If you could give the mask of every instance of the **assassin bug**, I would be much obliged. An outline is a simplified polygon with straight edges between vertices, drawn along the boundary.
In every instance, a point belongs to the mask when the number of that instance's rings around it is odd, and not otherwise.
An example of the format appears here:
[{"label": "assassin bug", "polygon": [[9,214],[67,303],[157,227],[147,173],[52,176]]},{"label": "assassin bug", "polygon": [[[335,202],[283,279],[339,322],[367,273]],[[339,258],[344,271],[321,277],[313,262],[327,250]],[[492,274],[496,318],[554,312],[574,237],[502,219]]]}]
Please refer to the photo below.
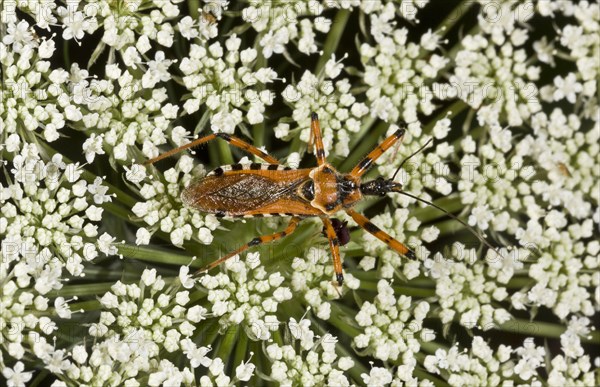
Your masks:
[{"label": "assassin bug", "polygon": [[[314,143],[317,164],[316,168],[294,169],[280,165],[277,159],[240,139],[223,133],[210,134],[148,160],[145,164],[152,164],[179,152],[219,138],[264,160],[267,164],[254,163],[220,166],[199,180],[189,185],[181,194],[182,201],[186,206],[221,217],[245,217],[291,216],[291,220],[284,230],[270,235],[256,237],[237,249],[206,266],[197,272],[208,271],[251,247],[280,239],[294,232],[301,219],[308,217],[319,217],[323,223],[325,234],[329,241],[337,283],[341,286],[343,282],[343,271],[339,248],[340,244],[347,242],[347,228],[343,223],[330,217],[338,211],[344,211],[361,227],[400,254],[410,259],[416,259],[415,253],[411,249],[376,226],[368,219],[351,208],[366,195],[383,196],[391,192],[402,193],[417,200],[424,200],[402,191],[402,184],[394,181],[395,175],[390,180],[379,177],[373,181],[362,182],[361,178],[379,157],[405,136],[405,129],[401,128],[382,142],[366,156],[348,174],[339,173],[326,159],[317,113],[311,113],[311,134],[309,146]],[[441,210],[464,224],[461,220],[437,206],[428,203]]]}]

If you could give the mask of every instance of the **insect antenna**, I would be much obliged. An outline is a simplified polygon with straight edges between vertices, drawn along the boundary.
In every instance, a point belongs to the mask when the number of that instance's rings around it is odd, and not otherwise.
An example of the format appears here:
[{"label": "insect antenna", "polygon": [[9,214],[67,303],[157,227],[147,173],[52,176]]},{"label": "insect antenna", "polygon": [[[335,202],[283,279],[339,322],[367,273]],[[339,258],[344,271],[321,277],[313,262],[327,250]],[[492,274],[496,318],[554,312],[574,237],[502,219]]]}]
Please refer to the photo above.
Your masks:
[{"label": "insect antenna", "polygon": [[404,159],[399,166],[393,175],[391,179],[391,180],[395,180],[395,178],[398,173],[405,163],[407,161],[414,156],[419,153],[430,144],[433,140],[433,138],[430,138],[427,142],[416,151]]},{"label": "insect antenna", "polygon": [[[391,190],[393,191],[412,198],[416,200],[429,205],[441,211],[451,218],[457,221],[464,226],[481,242],[489,248],[493,250],[498,256],[502,257],[497,248],[493,246],[476,230],[471,226],[457,216],[451,213],[439,206],[431,202],[411,194],[404,191],[399,187],[397,188],[395,187]],[[426,143],[417,150],[403,160],[395,172],[390,181],[393,181],[398,173],[402,168],[405,162],[425,149],[433,140],[431,137]]]},{"label": "insect antenna", "polygon": [[453,219],[457,221],[468,229],[477,239],[495,252],[499,257],[503,257],[500,253],[497,248],[493,246],[475,229],[457,216],[451,213],[439,206],[431,202],[411,194],[400,189],[392,191],[409,197],[421,202],[429,205],[443,212],[448,216]]}]

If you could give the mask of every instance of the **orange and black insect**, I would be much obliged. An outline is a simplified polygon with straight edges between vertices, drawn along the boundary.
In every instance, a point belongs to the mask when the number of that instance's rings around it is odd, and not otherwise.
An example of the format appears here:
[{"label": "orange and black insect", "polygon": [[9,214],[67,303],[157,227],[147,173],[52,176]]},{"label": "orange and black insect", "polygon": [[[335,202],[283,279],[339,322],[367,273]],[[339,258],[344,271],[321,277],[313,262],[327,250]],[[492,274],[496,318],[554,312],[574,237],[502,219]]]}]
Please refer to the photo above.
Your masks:
[{"label": "orange and black insect", "polygon": [[[235,137],[222,133],[211,134],[149,160],[145,164],[151,164],[184,150],[220,138],[235,146],[263,159],[267,163],[236,164],[218,167],[203,178],[193,183],[182,192],[181,197],[184,204],[195,209],[222,217],[245,217],[290,216],[290,222],[284,230],[270,235],[257,237],[235,250],[206,266],[200,272],[207,271],[251,247],[280,239],[294,232],[301,219],[308,217],[320,217],[332,252],[337,282],[342,286],[343,274],[339,245],[347,243],[348,231],[344,223],[330,217],[339,211],[344,211],[361,227],[400,254],[410,259],[416,259],[415,254],[411,249],[376,226],[368,219],[351,208],[366,195],[382,196],[391,192],[404,193],[400,183],[380,177],[371,181],[363,182],[361,178],[379,157],[405,135],[405,129],[401,128],[382,142],[356,165],[349,173],[340,173],[326,161],[318,115],[312,112],[311,121],[311,145],[314,141],[317,164],[316,168],[294,169],[280,165],[278,160],[259,149]],[[418,200],[423,199],[407,194]]]}]

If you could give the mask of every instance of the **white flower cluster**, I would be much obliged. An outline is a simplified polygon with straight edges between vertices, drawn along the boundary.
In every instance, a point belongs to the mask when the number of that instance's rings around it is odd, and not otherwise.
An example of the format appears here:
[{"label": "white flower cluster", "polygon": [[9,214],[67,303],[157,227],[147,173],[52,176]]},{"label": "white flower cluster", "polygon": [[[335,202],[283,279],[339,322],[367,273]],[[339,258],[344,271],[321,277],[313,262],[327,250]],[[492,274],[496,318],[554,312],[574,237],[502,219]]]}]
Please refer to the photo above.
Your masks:
[{"label": "white flower cluster", "polygon": [[112,243],[115,239],[105,233],[99,236],[98,227],[95,223],[101,220],[103,212],[102,204],[112,200],[112,196],[107,194],[108,188],[102,184],[104,180],[98,176],[92,184],[81,178],[82,171],[78,164],[68,164],[62,161],[62,155],[55,155],[50,163],[42,161],[35,145],[25,144],[19,154],[14,157],[11,170],[14,180],[6,186],[0,185],[0,200],[2,204],[0,212],[0,232],[3,236],[2,247],[5,262],[15,262],[19,268],[14,274],[22,286],[27,286],[34,277],[36,281],[35,287],[43,294],[51,289],[60,287],[61,271],[65,267],[72,276],[83,276],[83,262],[94,260],[100,252],[110,255],[117,253]]},{"label": "white flower cluster", "polygon": [[[0,2],[0,62],[2,77],[0,120],[1,181],[0,186],[0,370],[7,385],[41,384],[66,385],[234,385],[241,384],[402,386],[407,385],[597,385],[599,358],[593,358],[587,345],[599,337],[592,323],[600,310],[600,243],[596,240],[600,217],[600,106],[597,87],[600,76],[600,5],[591,1],[476,0],[438,8],[452,10],[439,25],[414,30],[407,26],[436,13],[436,4],[427,0],[311,0],[232,3],[226,0],[187,1],[179,0],[7,0]],[[207,250],[220,223],[214,215],[201,214],[181,204],[180,193],[206,171],[184,153],[165,173],[135,163],[157,156],[164,144],[184,145],[210,123],[210,132],[248,133],[252,124],[260,135],[268,116],[279,120],[273,134],[290,143],[287,162],[296,167],[310,137],[310,112],[319,113],[326,154],[347,159],[342,168],[359,156],[351,151],[375,144],[374,133],[392,135],[401,120],[410,122],[397,150],[385,152],[370,175],[392,176],[404,158],[418,151],[434,136],[435,145],[411,158],[397,176],[404,189],[385,200],[365,199],[356,207],[367,212],[392,204],[372,219],[374,224],[416,252],[417,260],[410,261],[358,226],[345,253],[365,255],[356,268],[378,272],[356,274],[354,262],[346,262],[343,287],[337,284],[329,250],[317,227],[299,232],[319,238],[320,246],[306,249],[304,237],[300,255],[282,252],[293,264],[261,265],[259,252],[231,258],[213,275],[191,276],[189,266],[181,267],[178,277],[162,278],[156,269],[144,270],[138,284],[116,283],[96,301],[84,303],[87,310],[100,316],[90,324],[65,295],[95,289],[103,272],[87,267],[101,255],[118,255],[116,239],[102,229],[113,225],[102,209],[121,215],[122,207],[132,207],[128,223],[139,225],[134,242],[146,246],[153,237],[169,240],[173,246]],[[457,242],[444,251],[440,245],[465,227],[415,200],[410,194],[445,208],[489,235],[498,249],[476,249]],[[106,181],[54,152],[75,144],[95,170],[125,171],[123,196],[109,195]],[[531,315],[536,337],[515,345],[495,344],[494,332],[509,333],[509,308]],[[446,346],[447,336],[423,326],[430,321],[486,332]],[[87,63],[78,65],[68,49],[84,43],[96,46]],[[78,337],[65,337],[61,320],[79,324]],[[199,119],[195,129],[175,125],[189,114]],[[338,340],[317,324],[320,319],[344,334]],[[269,112],[279,106],[274,92],[280,93],[289,111]],[[259,370],[247,359],[257,347]],[[559,338],[552,316],[567,327]],[[312,311],[311,319],[295,315],[306,306]],[[142,199],[136,204],[125,191],[132,190]],[[56,46],[64,48],[64,58],[56,58]],[[273,229],[280,218],[270,218],[266,224]],[[422,245],[432,243],[442,251],[434,252]],[[64,285],[74,276],[79,284]],[[288,87],[283,76],[295,79]]]},{"label": "white flower cluster", "polygon": [[138,229],[136,236],[136,244],[145,245],[149,243],[151,235],[160,230],[160,231],[168,234],[172,243],[176,246],[182,246],[185,241],[193,240],[206,245],[211,243],[213,239],[212,233],[219,225],[217,218],[211,214],[203,215],[182,205],[180,197],[181,191],[190,184],[192,180],[205,174],[203,166],[199,164],[194,167],[193,159],[189,156],[183,155],[174,167],[167,170],[161,176],[157,174],[148,176],[143,166],[135,164],[126,172],[126,178],[136,185],[139,195],[146,200],[138,202],[133,206],[132,211],[139,221],[142,221],[149,226]]},{"label": "white flower cluster", "polygon": [[[523,267],[520,263],[528,259],[538,258],[536,262],[529,265],[529,274],[537,283],[531,288],[515,293],[512,297],[513,305],[518,309],[524,309],[526,305],[546,306],[553,309],[560,318],[564,318],[570,313],[582,312],[590,317],[594,312],[587,287],[600,285],[600,276],[595,274],[580,274],[580,268],[594,270],[598,267],[597,256],[599,249],[598,244],[584,242],[593,235],[593,214],[591,202],[597,207],[598,200],[593,191],[593,182],[599,178],[593,167],[593,154],[598,154],[598,130],[592,130],[584,134],[575,132],[579,125],[560,124],[562,113],[556,110],[552,119],[545,119],[545,113],[535,114],[536,124],[539,136],[535,139],[529,135],[519,142],[511,156],[507,156],[507,151],[513,149],[511,135],[504,137],[498,131],[492,130],[492,141],[479,147],[480,156],[471,154],[475,149],[475,142],[468,135],[461,143],[465,156],[460,160],[463,167],[458,186],[463,204],[474,205],[469,223],[483,229],[489,229],[496,233],[503,232],[514,235],[522,247],[509,265]],[[533,165],[547,171],[545,180],[539,180]],[[571,173],[560,166],[578,164],[582,166]],[[554,124],[558,124],[568,140],[561,135],[554,137]],[[520,223],[516,214],[527,215],[526,221]],[[569,216],[578,219],[578,224],[570,224]]]},{"label": "white flower cluster", "polygon": [[491,141],[479,146],[471,136],[466,136],[461,142],[461,147],[464,154],[460,161],[461,168],[458,185],[462,204],[474,206],[472,216],[468,219],[471,225],[476,225],[483,230],[491,229],[496,232],[506,232],[515,234],[520,222],[511,215],[523,210],[531,212],[531,207],[521,201],[520,196],[528,192],[535,174],[535,169],[520,156],[510,152],[513,148],[511,132],[495,127],[490,130]]},{"label": "white flower cluster", "polygon": [[[442,375],[449,385],[453,386],[474,385],[499,385],[504,381],[512,378],[530,385],[543,385],[539,378],[539,369],[546,366],[549,372],[547,383],[552,386],[565,385],[580,385],[587,386],[595,384],[595,374],[591,364],[589,355],[584,355],[584,351],[581,346],[580,337],[589,334],[590,319],[584,318],[573,318],[569,323],[567,329],[561,336],[561,349],[563,354],[556,355],[551,361],[544,347],[535,345],[533,338],[526,338],[522,346],[515,349],[502,344],[494,351],[480,336],[475,336],[472,341],[470,350],[459,351],[458,344],[448,350],[438,349],[434,355],[429,355],[425,358],[424,366],[430,372]],[[546,360],[550,360],[550,364],[545,364]]]},{"label": "white flower cluster", "polygon": [[79,43],[86,33],[91,35],[99,28],[98,21],[94,16],[96,7],[99,3],[94,4],[92,7],[83,7],[79,10],[79,4],[72,2],[66,7],[58,4],[53,0],[41,2],[24,1],[26,2],[12,1],[3,2],[2,7],[2,20],[8,20],[9,22],[16,22],[19,14],[15,12],[16,8],[34,18],[36,26],[42,29],[50,30],[50,26],[61,25],[63,29],[62,35],[62,39],[67,40],[73,39]]},{"label": "white flower cluster", "polygon": [[597,380],[597,370],[594,372],[589,355],[585,353],[584,349],[581,344],[581,337],[589,336],[591,322],[587,317],[579,318],[573,317],[568,321],[567,330],[560,336],[561,347],[563,354],[556,355],[550,362],[550,371],[548,377],[548,385],[594,385]]},{"label": "white flower cluster", "polygon": [[[84,385],[112,385],[141,386],[141,380],[147,379],[147,385],[154,386],[196,385],[194,370],[201,366],[209,369],[199,381],[201,385],[229,385],[237,381],[247,381],[252,376],[254,365],[243,362],[236,370],[237,379],[232,380],[224,374],[223,361],[219,358],[212,359],[206,355],[211,351],[210,347],[197,346],[192,338],[199,322],[206,318],[207,311],[199,305],[190,305],[189,291],[170,286],[153,269],[143,271],[139,284],[124,284],[118,281],[99,300],[104,308],[97,323],[91,324],[89,334],[95,338],[91,346],[87,343],[77,344],[69,351],[55,349],[43,339],[34,345],[34,352],[59,379],[54,386],[63,386],[74,383]],[[163,349],[169,353],[179,353],[186,356],[188,363],[181,369],[161,355]]]},{"label": "white flower cluster", "polygon": [[[32,28],[23,20],[8,28],[13,32],[5,37],[0,45],[0,61],[6,70],[4,83],[10,88],[10,93],[2,93],[6,100],[0,107],[0,138],[6,151],[15,152],[20,149],[22,140],[32,141],[31,132],[43,128],[42,134],[47,142],[57,141],[60,131],[66,124],[92,133],[82,146],[88,163],[94,162],[95,154],[104,154],[108,148],[111,159],[125,160],[132,156],[130,146],[141,144],[144,156],[153,157],[158,153],[157,146],[166,142],[165,133],[169,130],[170,120],[177,117],[178,107],[165,101],[167,97],[166,88],[157,88],[148,94],[143,93],[144,89],[154,88],[157,82],[170,79],[168,68],[172,61],[166,60],[161,50],[155,54],[155,59],[147,62],[148,68],[140,78],[135,69],[141,62],[141,56],[129,57],[126,53],[124,60],[129,69],[124,71],[116,63],[105,67],[106,79],[90,79],[91,74],[74,63],[69,71],[60,68],[50,69],[50,62],[45,60],[51,57],[56,49],[53,39],[41,41],[34,37]],[[178,146],[185,142],[186,131],[179,126],[171,131],[171,137]]]},{"label": "white flower cluster", "polygon": [[301,319],[298,323],[292,317],[288,324],[290,342],[283,345],[275,343],[268,345],[265,350],[266,355],[272,361],[270,377],[282,386],[302,385],[307,386],[317,385],[340,386],[350,386],[350,382],[344,373],[354,366],[354,361],[349,357],[338,357],[336,350],[337,338],[328,333],[319,338],[311,328],[311,321],[307,319]]},{"label": "white flower cluster", "polygon": [[[552,84],[538,89],[542,103],[537,99],[538,87],[532,85],[536,98],[536,103],[544,111],[533,110],[525,100],[509,110],[520,117],[512,120],[510,114],[504,118],[496,112],[486,118],[481,107],[477,113],[481,124],[488,124],[490,141],[480,145],[468,135],[460,142],[463,153],[459,187],[462,203],[474,206],[468,223],[497,233],[505,232],[514,236],[527,251],[521,251],[517,260],[536,259],[528,268],[529,275],[536,283],[512,295],[513,307],[523,309],[532,305],[550,307],[559,318],[566,319],[569,314],[580,313],[589,316],[594,314],[600,299],[592,300],[588,288],[593,287],[599,289],[600,275],[593,273],[598,267],[598,244],[588,240],[593,236],[594,224],[600,223],[599,200],[595,184],[600,176],[600,171],[595,167],[599,160],[600,117],[597,106],[590,108],[589,101],[595,101],[596,82],[590,82],[591,71],[598,75],[598,69],[582,56],[598,51],[600,43],[594,31],[599,27],[590,21],[598,18],[599,6],[584,2],[577,4],[561,2],[550,9],[539,4],[538,11],[543,16],[552,16],[555,11],[574,18],[577,24],[564,26],[560,44],[571,50],[572,59],[585,75],[576,75],[571,72],[564,76],[557,76]],[[510,17],[502,27],[497,23],[484,28],[496,44],[515,46],[503,40],[516,38],[519,42],[528,34],[512,24],[527,12],[506,3]],[[534,133],[516,141],[510,131],[501,129],[497,122],[505,119],[511,126],[529,124]],[[553,66],[556,49],[542,39],[535,46],[539,61]],[[572,104],[581,97],[584,108],[575,107],[571,113],[568,104],[558,107],[550,104],[565,99]],[[523,69],[512,73],[534,75],[540,72],[540,68],[529,65],[529,69]],[[480,62],[494,63],[494,51],[486,47],[487,59],[481,58]],[[483,86],[484,80],[472,80]],[[507,62],[500,67],[510,68]],[[525,59],[524,51],[519,56]]]},{"label": "white flower cluster", "polygon": [[[384,387],[385,386],[400,387],[406,385],[404,381],[408,378],[402,373],[406,370],[406,366],[399,366],[396,372],[396,378],[390,368],[378,367],[372,367],[369,374],[363,373],[361,377],[365,385],[370,386]],[[417,385],[421,387],[433,387],[434,383],[426,379],[420,380],[416,378],[412,378],[411,381],[412,385]]]},{"label": "white flower cluster", "polygon": [[3,367],[2,374],[5,378],[8,385],[20,386],[24,386],[33,376],[33,372],[29,371],[25,371],[25,367],[24,362],[18,361],[12,367]]},{"label": "white flower cluster", "polygon": [[[81,39],[87,26],[100,25],[103,31],[102,42],[108,46],[120,50],[127,50],[134,46],[141,54],[145,52],[141,47],[157,43],[165,47],[172,47],[174,39],[174,32],[173,21],[181,14],[178,4],[182,0],[168,0],[143,4],[139,1],[133,1],[118,5],[106,0],[99,0],[91,2],[78,2],[77,6],[70,6],[65,10],[63,22],[68,18],[73,21],[73,25],[81,31],[74,37]],[[64,24],[69,27],[70,22]],[[65,37],[63,32],[63,39],[70,39]]]},{"label": "white flower cluster", "polygon": [[[340,291],[338,283],[335,279],[330,249],[312,248],[308,250],[303,258],[298,257],[294,258],[291,267],[294,271],[291,275],[291,286],[293,291],[297,294],[302,294],[304,301],[314,310],[317,317],[324,320],[328,320],[331,315],[331,304],[329,301],[340,297]],[[349,273],[345,271],[343,286],[354,290],[360,288],[360,281]]]},{"label": "white flower cluster", "polygon": [[392,361],[399,366],[397,375],[404,384],[415,384],[417,380],[413,376],[413,372],[417,364],[416,354],[420,353],[421,349],[420,343],[434,340],[436,336],[433,330],[423,327],[423,321],[427,316],[430,306],[425,300],[413,305],[412,298],[403,295],[397,298],[394,294],[394,290],[388,281],[380,280],[377,285],[378,293],[373,302],[365,301],[354,318],[365,331],[354,338],[353,343],[359,353],[369,355],[384,362]]},{"label": "white flower cluster", "polygon": [[52,39],[42,40],[34,34],[32,27],[24,20],[8,22],[7,31],[0,42],[0,64],[2,68],[2,83],[0,111],[0,149],[6,152],[15,153],[19,151],[25,142],[34,142],[35,132],[42,128],[41,133],[47,143],[55,141],[59,138],[59,132],[65,125],[67,121],[79,121],[79,113],[67,93],[67,78],[60,76],[60,71],[50,69],[50,60],[55,50],[55,44]]},{"label": "white flower cluster", "polygon": [[522,264],[504,252],[502,259],[494,251],[490,250],[486,261],[477,260],[477,253],[475,249],[470,249],[456,241],[451,247],[449,252],[436,253],[433,258],[425,260],[425,265],[428,269],[428,275],[436,281],[436,292],[442,309],[439,313],[442,323],[447,324],[457,319],[462,326],[471,329],[476,327],[483,330],[488,330],[504,323],[510,319],[510,314],[503,308],[495,308],[492,304],[506,300],[509,296],[506,288],[500,285],[507,282]]},{"label": "white flower cluster", "polygon": [[207,274],[202,276],[198,282],[209,292],[207,299],[211,305],[210,310],[214,317],[219,317],[219,324],[223,332],[232,326],[242,326],[245,330],[247,335],[254,340],[270,340],[271,332],[279,329],[279,323],[276,313],[280,304],[292,298],[292,293],[289,288],[281,286],[285,279],[279,272],[269,274],[261,264],[259,253],[248,253],[242,261],[236,256],[231,258],[223,264],[228,273],[219,273],[213,276]]},{"label": "white flower cluster", "polygon": [[[144,385],[153,386],[193,386],[197,385],[206,386],[232,386],[241,381],[247,381],[252,377],[255,366],[251,363],[241,363],[235,370],[235,379],[226,375],[223,360],[218,357],[211,358],[207,356],[211,349],[210,347],[197,347],[189,338],[181,339],[181,349],[188,357],[191,366],[181,369],[168,359],[161,359],[152,344],[153,338],[149,339],[137,336],[139,331],[134,333],[136,337],[122,338],[118,335],[96,342],[89,349],[83,344],[76,344],[68,354],[71,360],[67,359],[61,360],[59,379],[52,384],[53,387],[65,387],[74,383],[84,386],[101,385],[121,385],[129,387],[136,387]],[[193,370],[201,365],[207,369],[202,371],[203,375],[197,382]],[[143,378],[147,379],[146,384],[139,381]],[[63,350],[60,354],[61,358],[66,355]]]},{"label": "white flower cluster", "polygon": [[180,11],[178,4],[182,0],[171,0],[143,3],[139,0],[116,4],[107,0],[98,0],[86,2],[76,1],[70,1],[64,6],[53,0],[47,0],[42,2],[20,1],[8,1],[3,3],[3,20],[16,21],[15,8],[33,17],[38,28],[50,30],[50,25],[59,25],[63,27],[62,38],[66,41],[72,39],[79,44],[86,34],[91,35],[100,28],[102,32],[102,44],[98,46],[91,58],[96,60],[106,46],[119,50],[128,51],[132,49],[137,53],[144,54],[154,42],[166,47],[173,46],[175,30],[172,22],[179,17]]},{"label": "white flower cluster", "polygon": [[[597,312],[600,301],[600,275],[597,271],[600,246],[593,240],[595,228],[600,224],[599,197],[597,187],[600,172],[597,167],[599,161],[600,115],[597,100],[597,79],[600,74],[600,66],[592,57],[600,52],[599,26],[600,6],[586,2],[575,3],[560,2],[549,6],[538,5],[538,11],[544,16],[554,16],[554,12],[561,13],[571,22],[562,28],[558,42],[569,50],[569,56],[562,58],[574,62],[579,70],[576,74],[571,72],[564,76],[557,75],[552,84],[540,88],[541,97],[549,107],[531,117],[531,125],[535,136],[528,135],[515,147],[517,157],[536,166],[538,179],[528,186],[519,186],[522,205],[529,218],[516,229],[511,230],[522,245],[542,249],[536,262],[529,267],[529,276],[536,280],[535,285],[513,294],[513,305],[519,310],[531,305],[551,308],[558,317],[565,320],[570,314],[592,316]],[[540,41],[537,47],[539,60],[554,66],[555,47],[544,48]],[[564,103],[559,108],[554,104],[564,98],[574,106]],[[593,300],[589,288],[594,288],[596,296]]]},{"label": "white flower cluster", "polygon": [[[511,298],[513,308],[524,310],[532,306],[544,306],[550,308],[560,318],[564,320],[570,315],[579,315],[592,316],[597,313],[600,297],[600,275],[597,271],[600,246],[596,240],[586,245],[583,241],[576,241],[573,246],[573,241],[567,240],[566,243],[559,243],[548,251],[544,251],[535,263],[531,264],[529,268],[529,276],[536,281],[534,285],[514,293]],[[568,255],[566,251],[574,251],[577,255]],[[593,288],[595,297],[590,294],[589,288]],[[564,231],[564,236],[568,237],[570,232]]]},{"label": "white flower cluster", "polygon": [[[418,112],[429,116],[435,108],[433,97],[443,98],[438,89],[433,87],[439,71],[445,67],[449,60],[443,56],[434,53],[440,44],[440,36],[430,31],[422,36],[419,44],[407,40],[408,30],[404,28],[383,27],[379,20],[374,20],[372,29],[376,26],[382,30],[374,35],[377,45],[373,46],[367,43],[363,43],[360,48],[361,60],[364,66],[363,81],[369,87],[365,94],[369,102],[370,115],[388,122],[395,122],[402,120],[411,123],[418,120]],[[384,8],[380,17],[391,22],[394,17],[394,6]],[[376,19],[375,15],[371,15],[372,19]]]},{"label": "white flower cluster", "polygon": [[209,110],[211,127],[214,132],[233,133],[236,127],[241,124],[244,120],[251,125],[263,122],[265,107],[273,104],[273,92],[267,89],[259,91],[259,85],[264,86],[277,79],[277,73],[272,69],[266,66],[253,71],[257,56],[257,51],[251,47],[240,51],[242,40],[234,33],[226,40],[224,48],[218,41],[207,47],[205,45],[191,44],[189,56],[182,59],[179,67],[184,75],[182,79],[185,86],[192,94],[183,105],[185,112],[191,114],[199,110],[204,103]]},{"label": "white flower cluster", "polygon": [[300,52],[309,55],[318,52],[317,40],[317,33],[327,33],[330,29],[333,22],[322,13],[330,8],[350,9],[359,5],[361,0],[345,0],[340,2],[308,0],[273,2],[262,2],[254,0],[242,10],[242,18],[259,34],[257,40],[262,48],[262,54],[265,58],[269,58],[274,54],[285,54],[289,59],[287,46],[291,43],[295,44]]},{"label": "white flower cluster", "polygon": [[229,1],[221,1],[205,0],[206,3],[202,8],[198,9],[200,16],[196,21],[189,15],[182,18],[178,23],[178,30],[185,39],[190,40],[195,39],[208,40],[218,36],[218,21],[222,19],[224,10],[227,10]]},{"label": "white flower cluster", "polygon": [[[2,296],[0,312],[0,325],[9,328],[0,331],[0,342],[6,351],[5,359],[21,360],[36,344],[42,335],[51,335],[57,329],[56,324],[49,316],[70,319],[72,314],[67,301],[62,297],[52,296],[52,292],[61,288],[70,275],[83,278],[85,263],[95,259],[101,252],[108,255],[116,254],[116,249],[112,244],[115,239],[106,233],[99,236],[97,223],[103,214],[102,204],[112,200],[100,176],[91,184],[81,178],[82,171],[77,164],[66,164],[60,155],[55,155],[50,162],[42,162],[36,146],[25,143],[12,161],[11,178],[6,186],[0,183],[0,232],[2,236],[0,258],[0,289]],[[19,372],[16,364],[10,379],[28,374]],[[48,307],[54,297],[54,308]]]},{"label": "white flower cluster", "polygon": [[[133,2],[115,9],[105,0],[85,4],[77,2],[67,8],[48,2],[27,8],[26,3],[18,3],[25,11],[39,16],[39,21],[55,16],[64,21],[63,39],[82,39],[85,33],[92,33],[99,24],[104,32],[103,41],[98,47],[93,57],[99,56],[106,45],[121,50],[125,69],[114,63],[105,66],[105,79],[93,79],[91,74],[74,63],[69,71],[59,68],[50,71],[50,62],[43,60],[51,57],[55,49],[53,38],[41,41],[26,21],[16,19],[9,24],[8,33],[0,44],[0,61],[8,69],[6,82],[12,92],[6,94],[7,102],[0,107],[0,118],[5,124],[0,126],[0,135],[9,153],[19,149],[21,140],[31,137],[26,133],[42,127],[45,140],[51,142],[59,139],[59,131],[67,124],[80,130],[91,132],[83,147],[87,162],[93,162],[96,154],[108,153],[111,159],[125,160],[135,155],[133,145],[140,144],[146,157],[154,157],[158,152],[157,146],[166,143],[166,133],[178,145],[183,144],[188,133],[181,127],[170,129],[171,120],[177,118],[179,107],[165,102],[167,95],[165,88],[154,88],[158,83],[170,80],[169,66],[175,61],[165,58],[165,52],[156,51],[153,59],[148,59],[153,40],[169,48],[172,44],[174,31],[170,21],[179,15],[179,8],[171,1],[161,2],[159,9],[143,7],[144,15],[138,13],[140,4]],[[26,124],[20,127],[16,126],[17,118]],[[7,16],[13,14],[6,9]],[[47,78],[50,82],[42,83]],[[154,89],[148,94],[147,89]]]},{"label": "white flower cluster", "polygon": [[[3,268],[0,278],[2,285],[0,289],[2,293],[2,308],[0,312],[0,322],[3,327],[0,337],[0,344],[2,349],[0,357],[0,369],[8,381],[13,381],[15,385],[21,385],[20,380],[24,383],[31,378],[32,372],[26,371],[22,361],[29,361],[29,356],[32,352],[37,355],[36,349],[39,342],[46,342],[45,336],[51,336],[58,328],[55,322],[47,316],[52,316],[52,307],[47,293],[43,288],[39,291],[25,288],[16,279],[5,277]],[[60,318],[70,318],[71,311],[63,298],[59,297],[55,299],[54,305]],[[15,361],[15,365],[10,369],[7,365]]]},{"label": "white flower cluster", "polygon": [[395,16],[399,16],[407,20],[418,23],[417,14],[419,9],[425,7],[429,2],[429,0],[402,0],[398,1],[383,0],[379,1],[360,1],[360,7],[363,12],[367,14],[371,14],[371,33],[374,37],[378,35],[376,29],[384,27],[386,30],[390,30],[395,26],[390,23]]},{"label": "white flower cluster", "polygon": [[[544,352],[543,347],[535,347],[532,339],[525,340],[525,346],[520,349],[523,356],[518,370],[510,355],[516,351],[509,346],[501,344],[495,351],[486,343],[482,337],[475,336],[471,344],[471,351],[460,352],[457,344],[448,350],[438,349],[434,355],[429,355],[425,358],[424,365],[428,372],[444,375],[444,379],[452,386],[475,385],[499,385],[503,380],[518,375],[524,380],[529,380],[532,376],[530,372],[542,364]],[[528,365],[529,369],[525,370]]]},{"label": "white flower cluster", "polygon": [[86,159],[90,163],[94,161],[96,154],[108,153],[111,160],[127,160],[137,156],[140,145],[145,157],[150,158],[159,154],[158,146],[167,142],[167,134],[178,146],[187,143],[186,136],[190,134],[181,127],[171,128],[171,121],[177,118],[179,107],[167,102],[167,90],[163,87],[155,87],[158,82],[170,79],[168,68],[172,61],[164,59],[164,53],[158,51],[155,56],[155,60],[149,62],[147,71],[140,77],[139,73],[129,65],[125,70],[115,63],[105,66],[106,79],[88,81],[89,72],[76,68],[72,69],[72,77],[77,81],[73,85],[76,100],[81,108],[80,128],[91,134],[83,143],[83,149]]},{"label": "white flower cluster", "polygon": [[276,137],[283,138],[288,137],[290,133],[296,133],[300,130],[300,139],[305,142],[309,142],[310,136],[310,112],[318,112],[325,151],[329,153],[333,149],[336,155],[345,156],[349,154],[349,142],[352,135],[361,129],[361,118],[367,114],[369,108],[363,103],[357,101],[350,91],[351,85],[349,79],[345,78],[334,81],[341,73],[343,66],[341,62],[336,62],[335,55],[326,64],[323,72],[318,76],[309,71],[304,72],[299,82],[295,85],[288,85],[282,93],[284,101],[293,108],[292,118],[297,127],[290,128],[290,124],[285,122],[280,123],[274,130]]},{"label": "white flower cluster", "polygon": [[[600,109],[597,96],[598,88],[597,78],[600,73],[600,64],[596,59],[600,54],[600,40],[598,36],[600,29],[600,8],[597,3],[587,1],[575,2],[561,1],[563,2],[542,2],[537,4],[537,9],[540,14],[547,17],[554,17],[556,13],[569,18],[567,23],[562,27],[556,42],[568,50],[568,54],[560,56],[576,64],[577,72],[571,72],[564,77],[559,75],[555,77],[552,85],[547,85],[540,88],[541,98],[548,102],[566,100],[570,103],[583,103],[582,117],[596,121],[600,120]],[[554,56],[559,53],[553,42],[548,43],[546,38],[533,44],[540,61],[554,66]]]},{"label": "white flower cluster", "polygon": [[[493,129],[500,126],[501,120],[506,122],[511,126],[518,126],[530,119],[531,115],[541,110],[537,87],[533,82],[539,80],[541,70],[539,66],[530,65],[528,61],[528,55],[523,45],[527,39],[527,30],[515,28],[510,36],[510,41],[499,40],[489,39],[484,34],[468,35],[461,42],[462,49],[457,53],[455,60],[456,65],[449,80],[449,88],[439,88],[447,95],[440,95],[440,98],[457,97],[473,108],[477,110],[478,124],[486,125]],[[512,22],[518,17],[509,12],[509,17]],[[489,33],[496,33],[495,29]]]}]

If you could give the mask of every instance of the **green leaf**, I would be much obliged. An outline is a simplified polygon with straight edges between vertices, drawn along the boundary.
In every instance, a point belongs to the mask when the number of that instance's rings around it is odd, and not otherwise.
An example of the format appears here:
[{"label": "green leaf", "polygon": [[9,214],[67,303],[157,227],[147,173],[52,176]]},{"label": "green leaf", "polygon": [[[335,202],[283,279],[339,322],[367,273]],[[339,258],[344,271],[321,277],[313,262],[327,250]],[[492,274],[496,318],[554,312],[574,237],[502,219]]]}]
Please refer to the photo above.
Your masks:
[{"label": "green leaf", "polygon": [[105,42],[100,41],[88,61],[87,67],[89,70],[103,52],[106,46]]}]

